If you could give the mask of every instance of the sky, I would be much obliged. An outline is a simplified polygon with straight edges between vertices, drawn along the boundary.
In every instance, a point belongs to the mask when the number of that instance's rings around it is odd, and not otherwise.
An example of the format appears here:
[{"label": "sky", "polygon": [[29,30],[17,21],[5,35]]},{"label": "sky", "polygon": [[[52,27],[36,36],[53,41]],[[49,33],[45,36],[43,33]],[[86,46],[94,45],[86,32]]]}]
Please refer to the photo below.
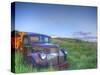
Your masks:
[{"label": "sky", "polygon": [[76,33],[80,32],[85,33],[92,33],[88,35],[96,36],[97,32],[97,9],[96,7],[82,6],[66,5],[45,4],[33,3],[18,2],[16,3],[15,4],[15,29],[19,31],[32,32],[40,33],[43,34],[59,36],[64,37],[74,37],[74,35],[81,35],[79,34],[73,34]]}]

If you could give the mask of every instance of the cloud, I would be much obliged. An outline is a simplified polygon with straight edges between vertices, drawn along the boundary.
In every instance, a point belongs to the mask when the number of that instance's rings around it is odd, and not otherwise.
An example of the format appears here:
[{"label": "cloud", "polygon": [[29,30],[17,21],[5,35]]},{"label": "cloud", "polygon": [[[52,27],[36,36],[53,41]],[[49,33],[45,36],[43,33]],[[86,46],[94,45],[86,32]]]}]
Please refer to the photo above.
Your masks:
[{"label": "cloud", "polygon": [[97,41],[97,36],[95,34],[94,36],[92,32],[88,32],[78,31],[79,32],[74,32],[73,34],[73,38],[80,39],[80,40],[93,41]]},{"label": "cloud", "polygon": [[82,36],[90,35],[93,33],[89,32],[77,31],[79,32],[74,32],[73,35],[84,35]]}]

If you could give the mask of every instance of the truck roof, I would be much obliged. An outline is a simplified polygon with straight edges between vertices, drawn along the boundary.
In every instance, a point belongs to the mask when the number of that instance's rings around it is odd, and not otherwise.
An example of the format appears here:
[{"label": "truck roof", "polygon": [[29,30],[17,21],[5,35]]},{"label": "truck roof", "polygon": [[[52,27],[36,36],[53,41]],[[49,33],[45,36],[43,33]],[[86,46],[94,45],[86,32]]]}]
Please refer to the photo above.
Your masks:
[{"label": "truck roof", "polygon": [[30,32],[25,32],[25,35],[30,35],[28,36],[34,35],[39,36],[50,37],[50,36],[43,34]]}]

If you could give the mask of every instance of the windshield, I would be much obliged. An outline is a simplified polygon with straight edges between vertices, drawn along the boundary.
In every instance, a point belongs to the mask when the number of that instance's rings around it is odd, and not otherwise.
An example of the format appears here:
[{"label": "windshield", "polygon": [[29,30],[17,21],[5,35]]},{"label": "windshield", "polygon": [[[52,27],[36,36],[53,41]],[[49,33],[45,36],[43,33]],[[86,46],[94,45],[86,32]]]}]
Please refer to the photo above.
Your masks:
[{"label": "windshield", "polygon": [[43,36],[30,36],[31,43],[32,42],[39,42],[48,43],[49,41],[49,37]]},{"label": "windshield", "polygon": [[37,36],[31,36],[30,38],[31,42],[38,42],[39,41],[39,37]]}]

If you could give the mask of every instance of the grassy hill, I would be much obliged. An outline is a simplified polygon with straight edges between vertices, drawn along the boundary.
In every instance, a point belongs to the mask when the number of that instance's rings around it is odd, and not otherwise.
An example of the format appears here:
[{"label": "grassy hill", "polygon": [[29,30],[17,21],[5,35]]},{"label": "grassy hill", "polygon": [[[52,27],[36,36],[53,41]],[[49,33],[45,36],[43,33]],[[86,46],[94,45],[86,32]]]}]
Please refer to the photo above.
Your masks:
[{"label": "grassy hill", "polygon": [[97,66],[97,43],[95,42],[89,42],[75,39],[65,38],[54,38],[52,41],[53,43],[58,44],[62,47],[66,49],[68,52],[68,58],[67,56],[69,64],[69,66],[65,69],[69,70],[67,69],[74,69],[72,70],[77,69],[87,69],[96,68]]}]

